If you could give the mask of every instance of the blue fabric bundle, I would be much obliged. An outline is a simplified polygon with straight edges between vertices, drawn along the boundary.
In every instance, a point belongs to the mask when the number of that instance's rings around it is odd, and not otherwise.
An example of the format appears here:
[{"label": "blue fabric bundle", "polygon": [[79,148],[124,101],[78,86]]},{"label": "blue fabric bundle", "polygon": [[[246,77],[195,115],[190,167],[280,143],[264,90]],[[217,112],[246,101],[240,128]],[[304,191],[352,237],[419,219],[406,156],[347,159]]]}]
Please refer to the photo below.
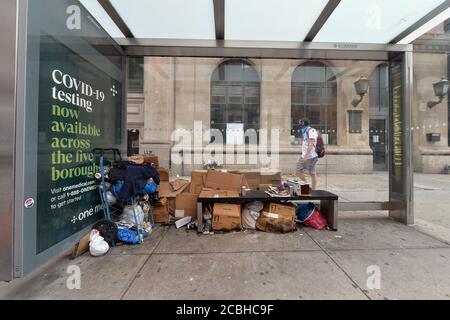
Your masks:
[{"label": "blue fabric bundle", "polygon": [[[131,244],[140,244],[138,232],[130,229],[130,228],[123,227],[119,226],[118,229],[118,239],[123,242]],[[144,238],[148,236],[148,232],[144,229],[141,229],[141,232]]]},{"label": "blue fabric bundle", "polygon": [[296,212],[297,220],[302,223],[303,222],[307,220],[311,215],[315,208],[315,207],[314,203],[310,203],[312,202],[305,204],[301,204],[297,206]]}]

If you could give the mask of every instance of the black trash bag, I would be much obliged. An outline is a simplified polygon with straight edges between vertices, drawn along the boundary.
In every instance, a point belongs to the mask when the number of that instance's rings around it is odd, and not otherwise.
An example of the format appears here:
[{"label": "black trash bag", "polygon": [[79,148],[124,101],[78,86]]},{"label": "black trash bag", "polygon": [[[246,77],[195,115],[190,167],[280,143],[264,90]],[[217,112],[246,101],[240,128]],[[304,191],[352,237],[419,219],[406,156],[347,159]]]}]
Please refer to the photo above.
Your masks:
[{"label": "black trash bag", "polygon": [[118,240],[118,229],[117,224],[113,222],[108,220],[101,220],[94,225],[93,228],[94,229],[98,230],[100,234],[109,245],[112,246],[116,244]]}]

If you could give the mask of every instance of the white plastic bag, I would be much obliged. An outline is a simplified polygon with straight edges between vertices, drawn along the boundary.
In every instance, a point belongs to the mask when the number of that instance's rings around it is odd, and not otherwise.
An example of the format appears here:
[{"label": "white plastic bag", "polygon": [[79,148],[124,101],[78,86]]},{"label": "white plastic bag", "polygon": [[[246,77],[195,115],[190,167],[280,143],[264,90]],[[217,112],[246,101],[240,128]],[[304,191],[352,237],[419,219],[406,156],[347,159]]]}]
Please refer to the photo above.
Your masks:
[{"label": "white plastic bag", "polygon": [[89,245],[90,249],[90,254],[93,256],[101,256],[107,253],[109,249],[109,245],[108,244],[104,239],[104,238],[100,236],[99,231],[95,229],[93,229],[90,234],[90,241]]},{"label": "white plastic bag", "polygon": [[188,217],[185,217],[175,222],[177,229],[181,228],[183,226],[188,224],[192,221],[192,217],[190,216],[186,216]]},{"label": "white plastic bag", "polygon": [[126,205],[121,216],[120,217],[120,221],[129,224],[136,225],[135,213],[137,220],[137,224],[140,225],[144,222],[145,214],[141,206],[137,204],[133,205]]},{"label": "white plastic bag", "polygon": [[250,211],[259,212],[263,210],[264,204],[261,202],[259,201],[256,201],[246,204],[246,206]]},{"label": "white plastic bag", "polygon": [[249,229],[256,229],[256,222],[259,217],[260,213],[260,212],[263,208],[263,203],[258,201],[256,201],[246,205],[244,209],[242,211],[242,224],[244,228]]}]

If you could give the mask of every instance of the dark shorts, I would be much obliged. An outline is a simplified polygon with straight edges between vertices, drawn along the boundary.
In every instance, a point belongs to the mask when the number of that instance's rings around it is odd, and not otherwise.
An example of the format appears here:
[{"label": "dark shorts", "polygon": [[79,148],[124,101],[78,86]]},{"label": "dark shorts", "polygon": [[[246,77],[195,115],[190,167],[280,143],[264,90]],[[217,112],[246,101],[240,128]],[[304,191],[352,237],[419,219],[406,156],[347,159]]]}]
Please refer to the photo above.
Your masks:
[{"label": "dark shorts", "polygon": [[303,163],[299,160],[296,165],[296,169],[297,173],[303,173],[316,174],[316,166],[318,159],[316,156],[315,158],[307,159],[307,161]]}]

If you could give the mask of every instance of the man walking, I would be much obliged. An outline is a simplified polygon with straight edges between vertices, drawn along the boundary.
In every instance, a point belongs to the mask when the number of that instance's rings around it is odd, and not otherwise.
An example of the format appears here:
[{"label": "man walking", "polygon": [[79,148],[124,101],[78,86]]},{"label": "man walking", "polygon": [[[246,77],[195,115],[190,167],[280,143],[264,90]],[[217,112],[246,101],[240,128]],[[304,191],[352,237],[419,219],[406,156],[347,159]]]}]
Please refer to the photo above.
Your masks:
[{"label": "man walking", "polygon": [[307,118],[302,118],[299,122],[300,126],[300,130],[303,138],[302,149],[302,154],[300,158],[297,163],[296,170],[296,174],[302,181],[306,182],[306,178],[305,173],[309,174],[311,178],[311,187],[314,191],[317,186],[317,180],[316,167],[318,159],[318,155],[316,149],[318,134],[317,130],[311,127]]}]

